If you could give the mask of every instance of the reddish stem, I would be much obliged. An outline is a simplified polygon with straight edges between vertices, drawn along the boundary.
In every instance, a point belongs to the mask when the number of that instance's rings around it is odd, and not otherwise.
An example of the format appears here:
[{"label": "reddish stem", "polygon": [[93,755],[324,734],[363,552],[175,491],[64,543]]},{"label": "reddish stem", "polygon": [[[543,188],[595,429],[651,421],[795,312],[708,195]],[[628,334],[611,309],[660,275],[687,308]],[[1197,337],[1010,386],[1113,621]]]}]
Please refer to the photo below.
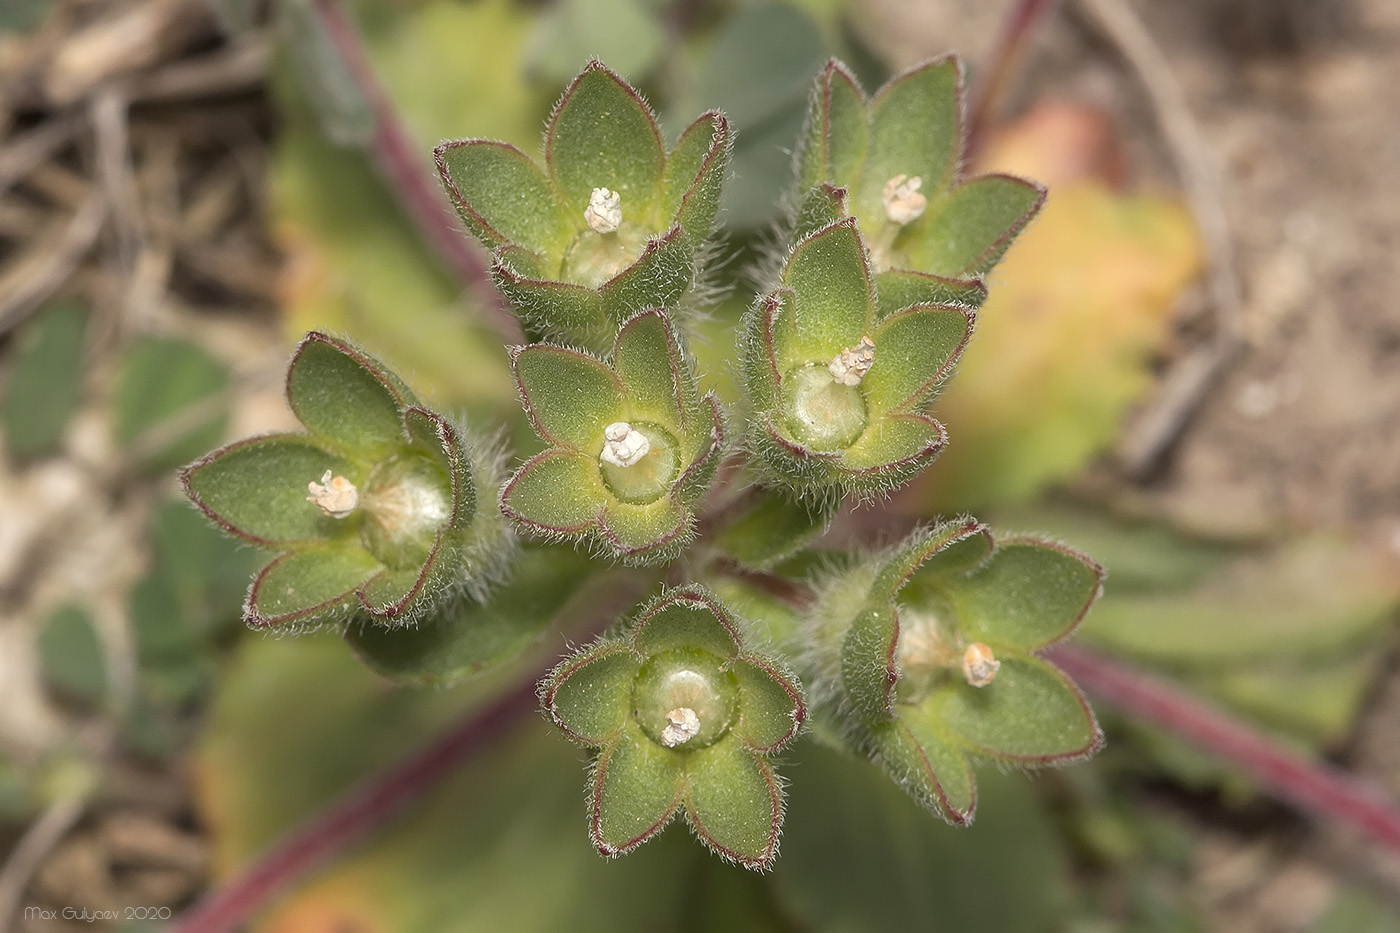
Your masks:
[{"label": "reddish stem", "polygon": [[1167,681],[1081,647],[1062,645],[1047,653],[1050,659],[1090,692],[1137,719],[1164,729],[1230,763],[1278,798],[1329,825],[1347,824],[1400,852],[1400,811],[1386,795],[1326,762],[1311,761],[1280,746],[1262,734],[1211,705],[1180,691]]},{"label": "reddish stem", "polygon": [[468,240],[442,190],[376,76],[355,26],[338,0],[316,0],[313,7],[327,35],[342,57],[362,96],[369,102],[375,122],[375,131],[367,150],[385,181],[395,193],[397,202],[421,235],[452,272],[490,314],[490,323],[512,343],[523,339],[520,329],[491,283],[486,264]]},{"label": "reddish stem", "polygon": [[286,835],[237,876],[188,910],[173,928],[172,933],[220,933],[237,929],[272,898],[303,878],[310,871],[343,851],[357,840],[383,824],[452,773],[459,766],[482,752],[536,705],[535,678],[525,678],[519,685],[470,715],[403,761],[352,790]]},{"label": "reddish stem", "polygon": [[993,110],[1019,66],[1027,44],[1041,23],[1057,6],[1059,0],[1015,0],[1004,20],[998,39],[981,66],[971,96],[965,157],[970,158],[976,153],[982,141]]}]

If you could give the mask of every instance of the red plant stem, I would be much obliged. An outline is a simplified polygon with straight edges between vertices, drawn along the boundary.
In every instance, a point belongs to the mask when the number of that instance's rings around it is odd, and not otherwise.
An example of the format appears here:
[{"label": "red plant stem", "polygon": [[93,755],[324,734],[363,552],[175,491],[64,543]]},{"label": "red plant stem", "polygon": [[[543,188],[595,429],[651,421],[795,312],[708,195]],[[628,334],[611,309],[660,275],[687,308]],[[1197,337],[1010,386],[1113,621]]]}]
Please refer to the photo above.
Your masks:
[{"label": "red plant stem", "polygon": [[339,0],[315,0],[313,8],[327,35],[341,55],[360,92],[369,103],[376,127],[367,151],[398,202],[425,241],[431,246],[451,271],[489,313],[491,324],[511,342],[521,342],[522,333],[489,279],[488,269],[479,252],[469,243],[427,161],[404,126],[377,77],[354,25]]},{"label": "red plant stem", "polygon": [[188,910],[172,929],[172,933],[219,933],[236,930],[271,899],[372,830],[381,826],[466,762],[475,757],[537,705],[533,676],[470,715],[409,757],[346,794],[282,838],[240,874]]},{"label": "red plant stem", "polygon": [[971,97],[965,157],[970,158],[976,153],[982,141],[994,109],[1020,64],[1025,48],[1037,28],[1058,4],[1058,0],[1014,0],[1004,20],[998,39],[981,65]]},{"label": "red plant stem", "polygon": [[1136,719],[1162,728],[1237,767],[1273,795],[1327,825],[1348,825],[1400,852],[1400,809],[1385,795],[1332,765],[1303,758],[1216,708],[1179,690],[1167,681],[1078,646],[1061,645],[1046,653],[1051,660],[1088,691]]}]

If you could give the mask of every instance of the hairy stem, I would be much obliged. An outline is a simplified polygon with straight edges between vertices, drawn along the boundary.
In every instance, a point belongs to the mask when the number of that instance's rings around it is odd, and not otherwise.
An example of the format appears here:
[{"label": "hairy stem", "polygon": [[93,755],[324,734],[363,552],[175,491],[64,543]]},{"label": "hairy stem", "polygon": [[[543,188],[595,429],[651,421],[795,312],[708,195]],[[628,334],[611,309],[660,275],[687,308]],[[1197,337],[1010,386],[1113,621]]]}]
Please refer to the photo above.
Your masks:
[{"label": "hairy stem", "polygon": [[375,127],[367,152],[419,234],[489,314],[489,323],[513,343],[523,339],[519,327],[491,283],[487,267],[479,252],[473,248],[422,154],[424,150],[410,136],[377,78],[354,25],[339,0],[314,0],[313,9],[329,39],[341,55],[360,92],[371,106]]},{"label": "hairy stem", "polygon": [[1137,719],[1166,730],[1238,768],[1274,796],[1328,826],[1344,825],[1358,830],[1400,852],[1400,812],[1392,800],[1337,767],[1301,757],[1215,707],[1182,692],[1165,680],[1078,646],[1061,645],[1048,652],[1050,659],[1092,694]]}]

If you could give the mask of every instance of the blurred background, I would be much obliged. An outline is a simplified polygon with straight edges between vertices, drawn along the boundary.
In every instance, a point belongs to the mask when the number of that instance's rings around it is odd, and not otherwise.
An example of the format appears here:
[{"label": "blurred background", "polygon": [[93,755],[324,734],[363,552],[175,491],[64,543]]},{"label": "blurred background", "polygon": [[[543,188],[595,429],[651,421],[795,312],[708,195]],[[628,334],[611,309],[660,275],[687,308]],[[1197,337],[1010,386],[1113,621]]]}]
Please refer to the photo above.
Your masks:
[{"label": "blurred background", "polygon": [[[1005,528],[1049,530],[1108,566],[1107,593],[1080,631],[1081,643],[1164,676],[1313,760],[1335,763],[1395,799],[1400,792],[1400,333],[1400,120],[1390,94],[1400,81],[1400,5],[1390,0],[869,0],[5,0],[0,7],[0,930],[157,929],[341,791],[413,750],[520,670],[448,690],[396,689],[362,668],[333,635],[278,640],[242,630],[239,603],[258,556],[214,533],[180,496],[174,470],[227,439],[295,427],[280,382],[293,341],[310,327],[344,333],[394,364],[433,406],[523,431],[502,345],[511,331],[476,250],[439,194],[428,153],[441,138],[489,135],[535,152],[549,105],[590,54],[643,88],[672,136],[705,107],[723,107],[740,130],[726,206],[722,280],[736,286],[696,333],[712,386],[730,401],[733,326],[752,294],[746,267],[771,242],[812,75],[833,54],[850,63],[869,90],[912,63],[955,50],[968,66],[975,171],[1016,171],[1050,186],[1049,204],[992,274],[975,341],[935,413],[949,428],[948,453],[888,507],[900,520],[970,511]],[[1282,805],[1229,762],[1101,702],[1109,747],[1089,764],[1032,776],[987,771],[976,825],[952,830],[919,811],[875,770],[807,742],[793,752],[784,850],[775,872],[759,877],[711,859],[677,827],[621,862],[603,863],[586,842],[579,752],[536,720],[258,914],[258,929],[285,931],[614,930],[1378,931],[1400,929],[1400,852]],[[842,517],[836,537],[877,533],[886,512],[870,508]],[[63,919],[64,911],[115,911],[116,920]]]}]

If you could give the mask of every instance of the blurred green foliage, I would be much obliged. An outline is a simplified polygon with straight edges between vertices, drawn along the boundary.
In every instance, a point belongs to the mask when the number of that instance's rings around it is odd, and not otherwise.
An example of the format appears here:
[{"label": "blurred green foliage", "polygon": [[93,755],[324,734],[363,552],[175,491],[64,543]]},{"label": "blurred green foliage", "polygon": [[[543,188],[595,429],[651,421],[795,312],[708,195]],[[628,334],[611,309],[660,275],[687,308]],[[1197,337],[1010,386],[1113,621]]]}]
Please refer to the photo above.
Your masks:
[{"label": "blurred green foliage", "polygon": [[78,407],[84,383],[83,352],[88,311],[82,304],[71,298],[54,303],[20,329],[16,336],[9,376],[0,405],[0,416],[9,452],[16,460],[28,460],[56,452],[70,418]]}]

